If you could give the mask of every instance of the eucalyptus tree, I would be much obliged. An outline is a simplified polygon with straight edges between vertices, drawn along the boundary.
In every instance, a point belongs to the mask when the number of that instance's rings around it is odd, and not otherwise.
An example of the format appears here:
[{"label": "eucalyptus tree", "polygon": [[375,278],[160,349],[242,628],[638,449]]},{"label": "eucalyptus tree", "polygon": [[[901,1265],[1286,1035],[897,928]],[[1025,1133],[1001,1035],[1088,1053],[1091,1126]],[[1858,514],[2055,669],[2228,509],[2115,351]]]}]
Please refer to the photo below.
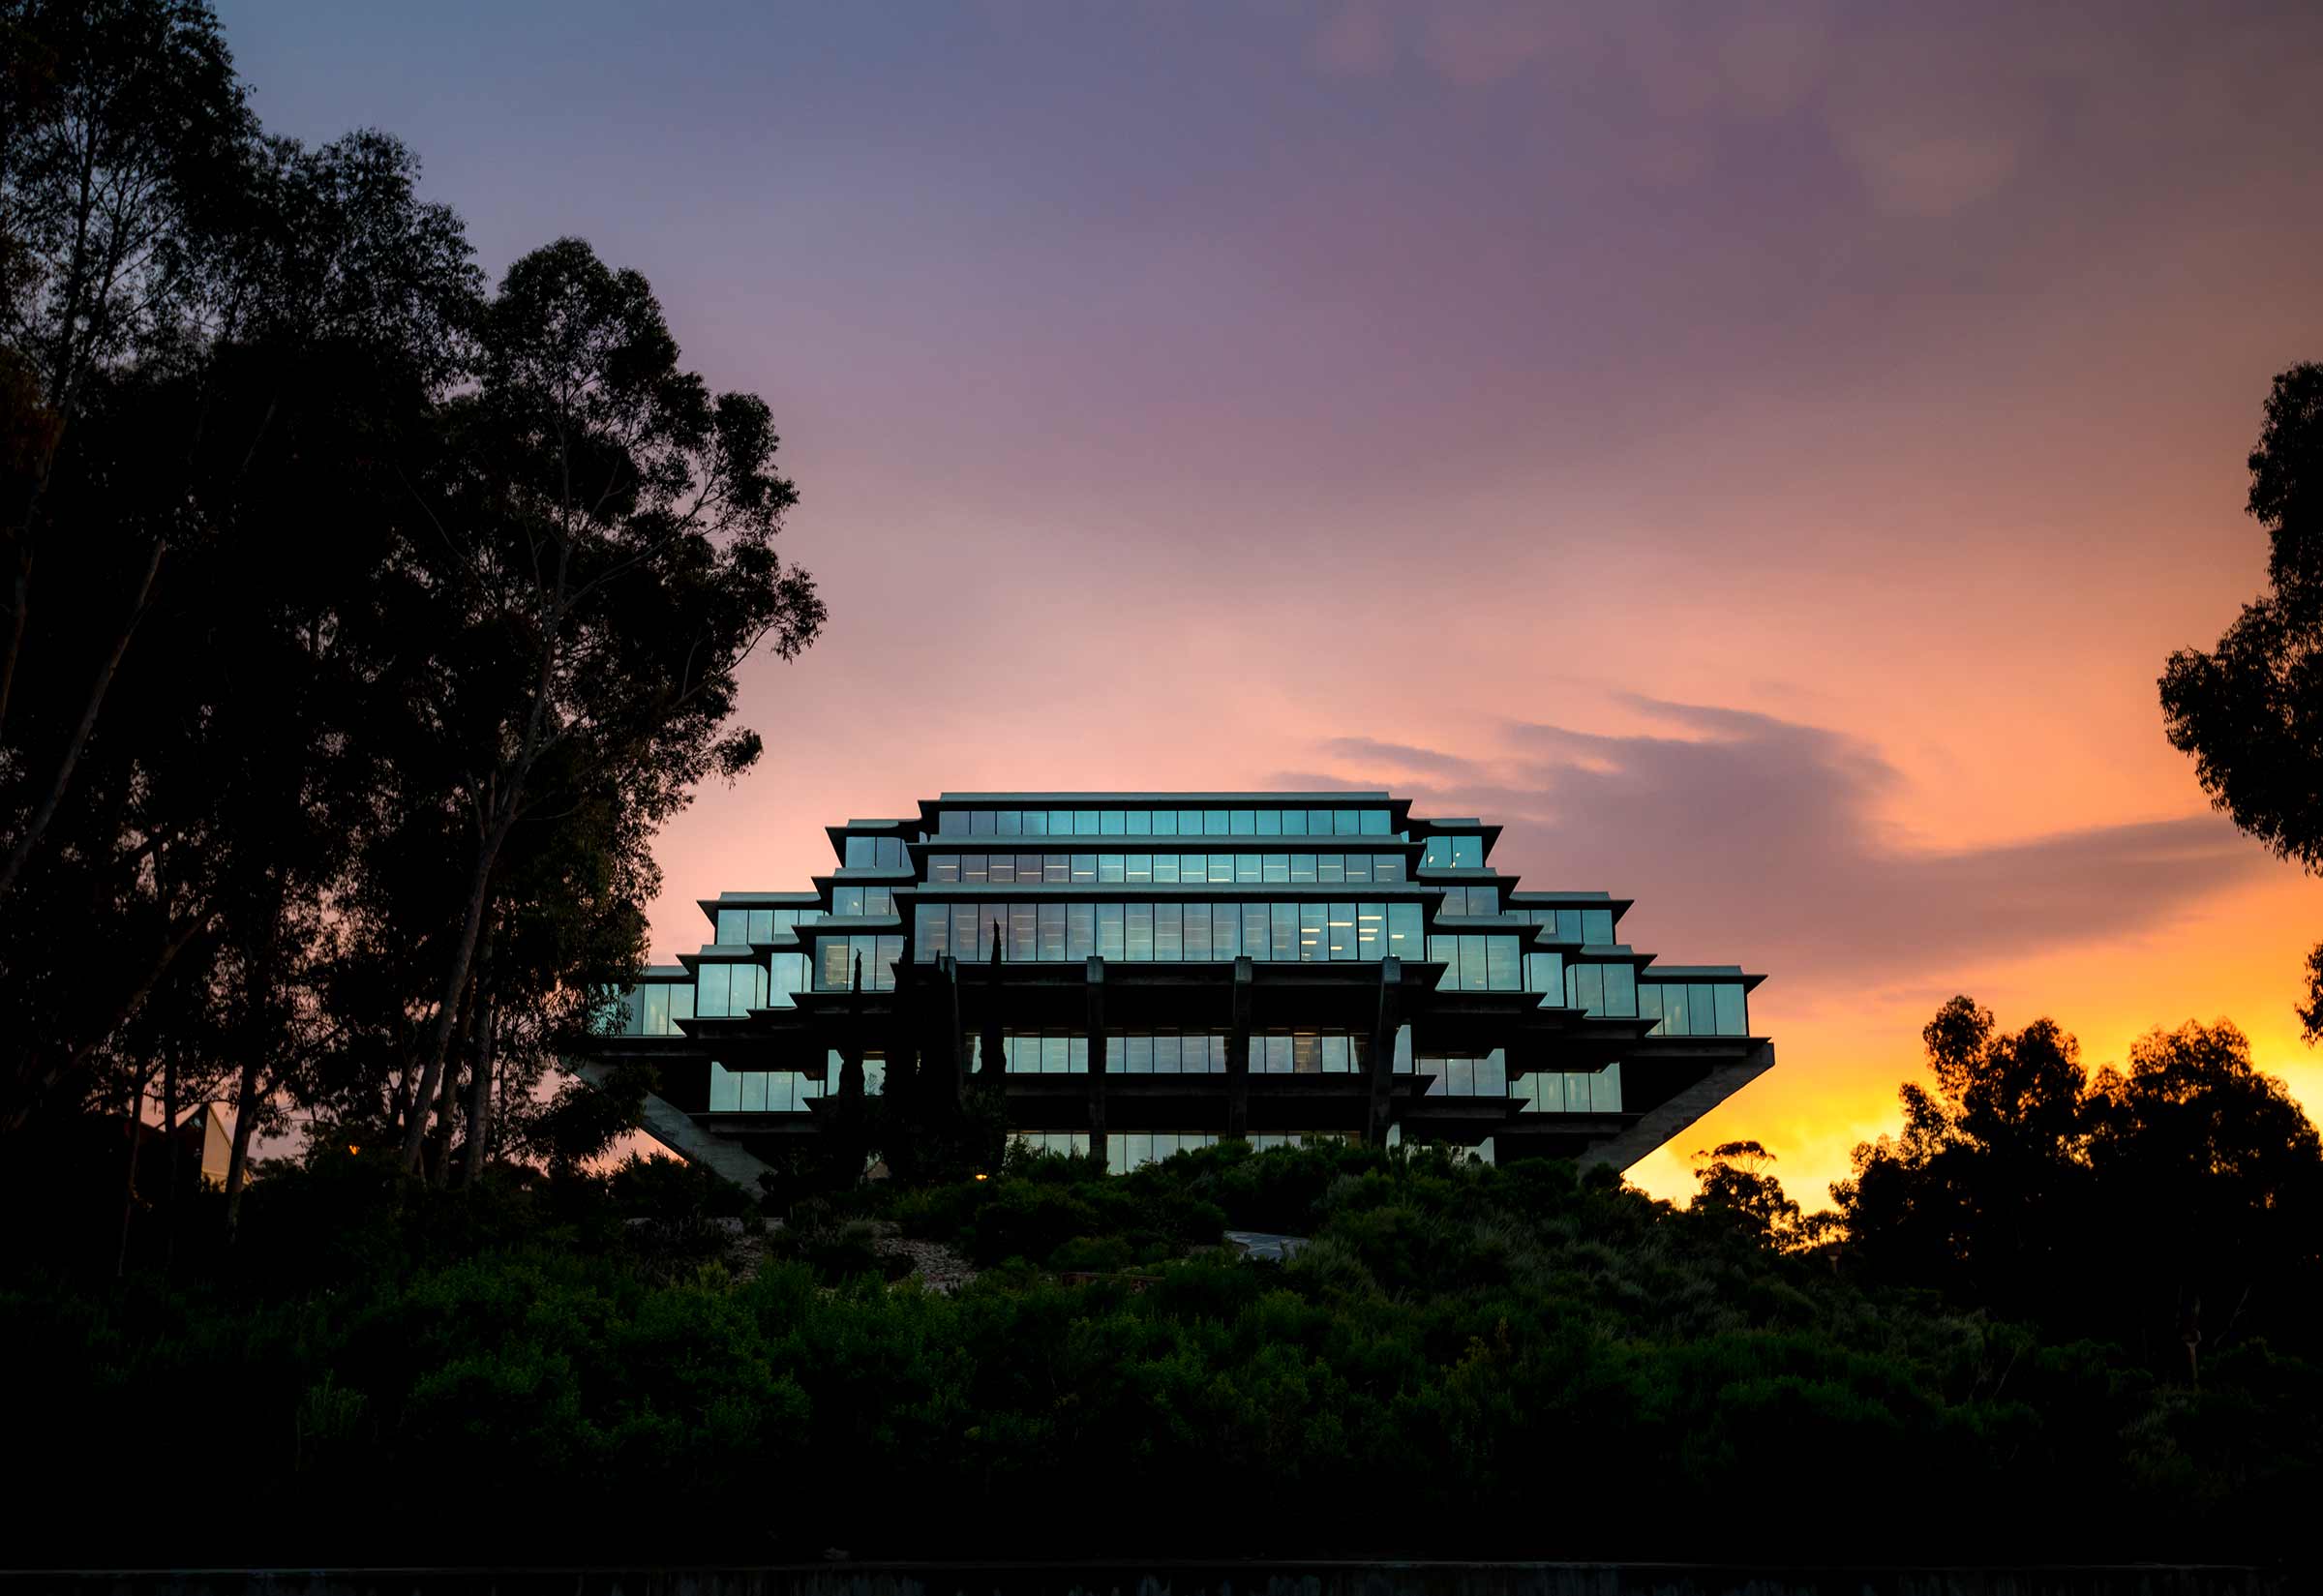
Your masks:
[{"label": "eucalyptus tree", "polygon": [[[2277,375],[2264,407],[2261,435],[2248,461],[2251,478],[2245,509],[2269,534],[2268,589],[2248,604],[2212,651],[2185,648],[2172,654],[2158,682],[2166,731],[2172,744],[2194,759],[2197,777],[2215,805],[2279,856],[2323,875],[2323,364],[2308,362]],[[2323,1039],[2323,944],[2307,960],[2308,995],[2300,1011],[2309,1042]]]},{"label": "eucalyptus tree", "polygon": [[434,1013],[404,1092],[403,1163],[416,1172],[502,864],[518,828],[597,798],[649,832],[677,811],[703,778],[738,776],[760,757],[757,734],[731,726],[741,663],[762,646],[787,660],[812,643],[826,613],[810,576],[779,559],[772,544],[797,493],[773,466],[778,440],[764,401],[740,392],[712,396],[701,377],[680,368],[678,345],[644,277],[606,266],[582,240],[562,239],[517,260],[478,320],[475,387],[448,404],[442,474],[424,490],[436,541],[412,551],[467,632],[447,671],[447,698],[458,709],[440,728],[457,779],[448,796],[464,831],[464,883],[442,956]]}]

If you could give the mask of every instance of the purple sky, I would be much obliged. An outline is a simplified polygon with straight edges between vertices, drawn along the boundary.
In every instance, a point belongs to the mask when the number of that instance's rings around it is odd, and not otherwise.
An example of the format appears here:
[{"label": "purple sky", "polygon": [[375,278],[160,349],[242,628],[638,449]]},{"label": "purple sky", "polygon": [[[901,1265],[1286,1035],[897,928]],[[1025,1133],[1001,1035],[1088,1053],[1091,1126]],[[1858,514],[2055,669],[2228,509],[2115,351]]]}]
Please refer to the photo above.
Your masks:
[{"label": "purple sky", "polygon": [[[269,126],[312,139],[371,123],[409,139],[496,274],[518,253],[568,231],[649,276],[693,363],[772,404],[803,499],[785,543],[825,584],[831,630],[800,664],[753,666],[745,709],[770,745],[758,773],[704,798],[665,837],[657,953],[701,941],[696,896],[797,884],[830,858],[819,826],[949,788],[1209,788],[1380,782],[1510,824],[1498,861],[1536,887],[1605,888],[1639,899],[1629,935],[1670,960],[1739,960],[1771,976],[1753,1006],[1783,1065],[1696,1131],[1766,1139],[1808,1198],[1883,1125],[1935,1003],[1965,988],[2015,1025],[2052,1011],[2103,1062],[2149,1025],[2230,1012],[2311,1102],[2323,1094],[2288,1013],[2323,894],[2216,821],[2160,731],[2152,681],[2170,647],[2211,642],[2262,579],[2263,538],[2238,511],[2269,376],[2323,346],[2323,7],[1343,5],[392,6],[228,0],[227,32]],[[1652,1190],[1683,1190],[1686,1143],[1636,1172]]]}]

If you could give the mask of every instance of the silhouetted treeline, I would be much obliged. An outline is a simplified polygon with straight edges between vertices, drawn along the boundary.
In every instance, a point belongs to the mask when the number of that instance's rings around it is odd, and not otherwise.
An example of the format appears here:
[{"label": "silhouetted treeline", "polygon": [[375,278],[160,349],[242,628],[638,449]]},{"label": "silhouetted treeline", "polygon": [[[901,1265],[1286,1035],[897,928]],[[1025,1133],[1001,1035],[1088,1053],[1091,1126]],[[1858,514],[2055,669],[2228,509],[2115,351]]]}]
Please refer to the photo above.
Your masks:
[{"label": "silhouetted treeline", "polygon": [[710,391],[686,370],[649,286],[568,238],[523,256],[488,290],[457,216],[417,196],[417,161],[391,136],[362,131],[314,149],[262,132],[248,108],[215,18],[199,0],[13,0],[0,8],[0,1117],[19,1171],[86,1109],[132,1119],[149,1098],[171,1124],[206,1099],[239,1108],[230,1188],[239,1196],[251,1133],[294,1109],[330,1140],[393,1145],[410,1172],[473,1177],[476,1148],[539,1158],[603,1144],[606,1104],[573,1097],[544,1110],[533,1086],[593,990],[628,978],[641,959],[654,832],[706,775],[733,776],[760,754],[756,735],[730,727],[739,663],[757,647],[789,656],[812,641],[825,614],[809,578],[778,560],[772,543],[793,496],[762,401]]},{"label": "silhouetted treeline", "polygon": [[1946,1003],[1923,1031],[1933,1086],[1902,1085],[1903,1128],[1855,1150],[1853,1174],[1833,1187],[1834,1209],[1802,1218],[1757,1142],[1732,1143],[1699,1156],[1700,1207],[1785,1250],[1810,1251],[1868,1286],[1930,1290],[1954,1306],[2037,1325],[2046,1336],[2115,1345],[2154,1377],[2195,1387],[2234,1355],[2323,1357],[2323,1140],[2279,1080],[2254,1068],[2245,1036],[2228,1021],[2153,1032],[2133,1045],[2126,1069],[2086,1069],[2076,1040],[2048,1018],[2004,1033],[1990,1011],[1960,996]]}]

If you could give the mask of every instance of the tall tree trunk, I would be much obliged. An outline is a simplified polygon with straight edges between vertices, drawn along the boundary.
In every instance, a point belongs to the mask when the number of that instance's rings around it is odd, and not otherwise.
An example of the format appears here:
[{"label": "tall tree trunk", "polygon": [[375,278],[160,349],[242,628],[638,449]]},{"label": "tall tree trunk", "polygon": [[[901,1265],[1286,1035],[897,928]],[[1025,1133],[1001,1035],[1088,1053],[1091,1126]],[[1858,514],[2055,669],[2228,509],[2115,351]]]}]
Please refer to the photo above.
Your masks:
[{"label": "tall tree trunk", "polygon": [[493,938],[486,944],[479,981],[480,991],[475,1027],[476,1040],[468,1109],[467,1152],[463,1161],[462,1188],[472,1189],[480,1182],[482,1165],[488,1155],[492,1117],[496,1038],[496,993],[493,983],[493,964],[498,933],[497,923]]},{"label": "tall tree trunk", "polygon": [[149,1075],[136,1076],[130,1099],[127,1126],[129,1139],[115,1271],[116,1280],[125,1275],[136,1197],[136,1182],[140,1145],[142,1102]]},{"label": "tall tree trunk", "polygon": [[423,1169],[427,1185],[440,1189],[447,1180],[450,1147],[459,1104],[462,1063],[471,1048],[477,995],[472,982],[464,999],[456,1044],[448,1053],[436,1102],[434,1124],[426,1142]]},{"label": "tall tree trunk", "polygon": [[226,1179],[226,1227],[228,1246],[235,1240],[247,1176],[249,1154],[265,1081],[264,1063],[273,1039],[269,1023],[280,949],[282,896],[279,889],[268,896],[268,918],[247,972],[244,998],[244,1020],[234,1126]]},{"label": "tall tree trunk", "polygon": [[16,557],[13,578],[9,636],[5,653],[0,655],[0,727],[5,727],[18,659],[27,626],[30,574],[33,564],[33,554],[28,527],[23,535],[24,543]]},{"label": "tall tree trunk", "polygon": [[109,1037],[136,1016],[166,970],[204,928],[202,917],[196,917],[183,925],[163,947],[153,967],[138,986],[120,1003],[106,1024],[95,1030],[71,1048],[33,1053],[19,1060],[15,1080],[15,1096],[0,1118],[0,1134],[13,1133],[26,1125],[39,1101],[61,1081],[82,1068]]},{"label": "tall tree trunk", "polygon": [[433,1025],[422,1072],[400,1152],[406,1174],[417,1174],[425,1145],[429,1105],[437,1093],[451,1039],[477,948],[488,898],[491,873],[514,822],[514,795],[496,792],[494,807],[498,811],[480,839],[469,885],[466,910],[439,1010]]},{"label": "tall tree trunk", "polygon": [[163,1078],[163,1122],[166,1137],[165,1191],[163,1195],[164,1259],[166,1277],[173,1270],[181,1164],[177,1131],[178,1063],[175,1049],[171,1048],[165,1056]]},{"label": "tall tree trunk", "polygon": [[62,756],[48,791],[0,870],[0,895],[4,895],[15,883],[56,812],[68,789],[79,758],[93,731],[108,689],[146,608],[151,589],[166,546],[166,540],[156,540],[128,619],[120,628],[92,686],[82,714]]}]

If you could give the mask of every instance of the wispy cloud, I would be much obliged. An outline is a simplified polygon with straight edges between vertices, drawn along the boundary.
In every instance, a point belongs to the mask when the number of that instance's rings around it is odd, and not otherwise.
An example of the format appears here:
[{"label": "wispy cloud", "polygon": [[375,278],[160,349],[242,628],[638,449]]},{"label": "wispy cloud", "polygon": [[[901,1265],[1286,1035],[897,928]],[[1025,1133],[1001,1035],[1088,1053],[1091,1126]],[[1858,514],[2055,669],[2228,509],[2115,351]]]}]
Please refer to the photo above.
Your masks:
[{"label": "wispy cloud", "polygon": [[1633,928],[1647,927],[1664,956],[1737,958],[1823,980],[1887,979],[2005,955],[2142,933],[2205,895],[2239,885],[2273,862],[2218,816],[2206,815],[2061,830],[1994,845],[1945,849],[1899,836],[1883,817],[1905,779],[1874,746],[1838,731],[1751,711],[1628,697],[1623,706],[1666,725],[1668,734],[1605,734],[1554,724],[1512,724],[1501,746],[1478,757],[1360,738],[1330,738],[1320,749],[1343,776],[1414,795],[1420,808],[1497,818],[1509,827],[1498,859],[1536,887],[1608,888],[1640,900]]}]

